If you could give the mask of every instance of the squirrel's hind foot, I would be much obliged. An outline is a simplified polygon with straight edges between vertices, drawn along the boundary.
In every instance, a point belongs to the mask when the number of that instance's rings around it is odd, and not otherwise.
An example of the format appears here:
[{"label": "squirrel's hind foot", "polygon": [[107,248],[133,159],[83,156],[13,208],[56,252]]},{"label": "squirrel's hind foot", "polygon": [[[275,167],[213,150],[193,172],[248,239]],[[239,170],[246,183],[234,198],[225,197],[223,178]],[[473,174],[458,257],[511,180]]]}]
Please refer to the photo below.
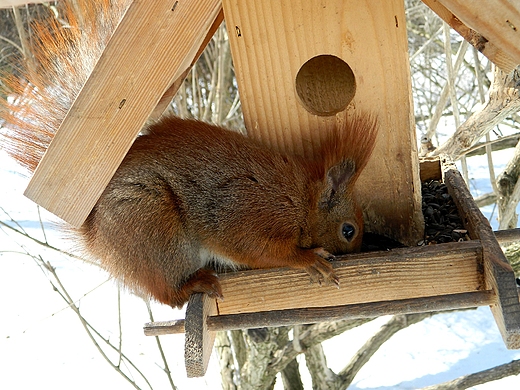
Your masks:
[{"label": "squirrel's hind foot", "polygon": [[202,268],[193,273],[189,278],[175,293],[175,297],[170,299],[169,306],[181,308],[188,300],[190,296],[195,293],[204,293],[213,298],[223,299],[222,289],[217,274],[213,270]]}]

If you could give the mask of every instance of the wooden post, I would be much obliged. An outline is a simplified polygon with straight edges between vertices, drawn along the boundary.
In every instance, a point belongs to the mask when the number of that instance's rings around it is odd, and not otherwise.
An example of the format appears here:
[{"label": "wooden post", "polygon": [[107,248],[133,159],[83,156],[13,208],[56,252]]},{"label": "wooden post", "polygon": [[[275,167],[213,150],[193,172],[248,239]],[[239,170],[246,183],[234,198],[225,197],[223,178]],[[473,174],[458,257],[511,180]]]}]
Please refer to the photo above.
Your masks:
[{"label": "wooden post", "polygon": [[316,0],[268,1],[244,0],[223,0],[223,6],[248,135],[260,140],[272,148],[294,152],[311,157],[325,132],[351,112],[364,111],[378,117],[380,130],[374,153],[358,183],[360,198],[365,200],[367,225],[369,230],[395,238],[408,245],[415,245],[422,237],[424,227],[421,208],[421,189],[411,94],[405,14],[403,0],[333,0],[325,2]]}]

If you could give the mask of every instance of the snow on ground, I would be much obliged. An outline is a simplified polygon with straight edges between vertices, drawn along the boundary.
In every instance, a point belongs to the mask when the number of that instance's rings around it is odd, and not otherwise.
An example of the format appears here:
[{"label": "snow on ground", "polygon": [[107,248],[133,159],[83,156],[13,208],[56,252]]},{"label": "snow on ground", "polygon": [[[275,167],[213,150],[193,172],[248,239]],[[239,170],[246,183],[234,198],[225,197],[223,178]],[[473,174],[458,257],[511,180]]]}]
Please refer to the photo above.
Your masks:
[{"label": "snow on ground", "polygon": [[[0,231],[0,348],[0,389],[79,389],[106,388],[129,389],[134,388],[111,368],[100,355],[75,314],[55,291],[49,281],[48,276],[33,259],[21,253],[21,245],[34,252],[35,244],[16,235],[8,234]],[[520,358],[520,351],[507,351],[489,309],[484,307],[479,309],[433,316],[398,333],[378,351],[360,372],[351,389],[414,389],[452,379]],[[51,262],[63,283],[87,320],[115,345],[119,346],[118,292],[115,284],[101,271],[95,267],[68,258],[51,250],[38,250],[45,260]],[[123,291],[121,297],[123,348],[131,360],[145,375],[154,389],[168,388],[169,384],[162,370],[162,364],[155,338],[143,336],[142,325],[150,320],[143,300]],[[21,196],[27,181],[17,174],[15,164],[0,154],[0,180],[3,184],[0,193],[0,204],[30,234],[46,240],[42,234],[36,206]],[[184,371],[182,334],[160,337],[175,384],[180,389],[220,389],[217,358],[213,355],[208,374],[204,378],[187,379]],[[355,329],[324,343],[329,365],[337,371],[347,364],[350,358],[365,341],[371,337],[389,317],[383,317]],[[470,159],[471,190],[476,196],[489,191],[490,187],[485,158],[478,157]],[[517,389],[520,385],[520,377],[511,377],[475,388],[479,390],[504,389]],[[174,311],[161,305],[153,305],[155,320],[165,320],[184,317],[182,311]],[[57,246],[63,245],[51,224],[44,224],[48,242]],[[148,388],[144,380],[132,369],[130,376],[143,388]],[[490,206],[485,212],[496,229],[496,214]],[[509,157],[501,154],[497,163],[504,165]],[[109,357],[117,364],[119,359],[116,353],[109,351]],[[311,388],[309,376],[305,373],[306,388]],[[128,372],[128,364],[121,363],[122,370]],[[8,221],[7,217],[0,211],[2,221]],[[107,351],[106,346],[97,337],[97,341]],[[42,211],[46,219],[51,217]]]}]

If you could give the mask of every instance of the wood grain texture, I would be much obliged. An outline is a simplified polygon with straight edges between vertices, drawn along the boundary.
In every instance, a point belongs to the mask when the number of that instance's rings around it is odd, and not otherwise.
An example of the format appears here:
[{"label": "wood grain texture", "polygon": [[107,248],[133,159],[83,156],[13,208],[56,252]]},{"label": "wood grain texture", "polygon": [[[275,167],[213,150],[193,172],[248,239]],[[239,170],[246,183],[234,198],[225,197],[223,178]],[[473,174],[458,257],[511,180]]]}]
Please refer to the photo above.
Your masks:
[{"label": "wood grain texture", "polygon": [[[234,314],[211,316],[207,318],[207,326],[209,330],[218,331],[264,327],[273,327],[315,323],[327,321],[336,321],[349,319],[374,318],[384,315],[394,314],[405,314],[469,308],[493,304],[497,301],[494,293],[490,291],[473,292],[420,298],[414,298],[392,301],[375,302],[327,307],[278,310],[266,312]],[[181,333],[185,332],[185,321],[181,320],[161,321],[144,324],[144,335],[153,336]]]},{"label": "wood grain texture", "polygon": [[[497,18],[499,13],[502,14],[512,15],[512,20],[518,19],[518,5],[516,6],[517,11],[510,14],[505,8],[512,6],[515,7],[511,2],[503,1],[486,1],[482,2],[468,1],[423,0],[435,13],[463,37],[467,41],[501,69],[507,73],[511,72],[520,62],[520,58],[515,56],[510,45],[504,45],[497,42],[495,35],[485,35],[484,31],[488,31],[486,27],[492,19]],[[499,34],[503,31],[505,26],[506,32],[513,31],[507,23],[494,26]],[[470,28],[461,19],[468,21],[475,20],[474,28]],[[490,6],[493,10],[492,15],[486,14],[482,7],[486,8]],[[520,31],[517,35],[516,39],[520,39]],[[500,3],[511,3],[509,4],[498,4]],[[480,17],[485,14],[485,18]],[[456,7],[454,3],[458,3]],[[502,21],[509,20],[507,18]]]},{"label": "wood grain texture", "polygon": [[479,241],[442,244],[432,246],[397,249],[389,252],[378,252],[343,256],[333,265],[340,281],[340,288],[312,284],[308,275],[302,271],[283,269],[254,270],[230,273],[221,275],[221,283],[224,296],[224,300],[217,302],[219,314],[228,314],[341,305],[394,300],[477,291],[484,289],[484,279],[481,255],[482,249]]},{"label": "wood grain texture", "polygon": [[188,378],[204,376],[208,365],[212,350],[215,336],[215,332],[208,329],[207,324],[207,318],[211,315],[216,314],[216,310],[215,299],[209,298],[206,294],[198,293],[191,296],[186,309],[185,328],[186,335],[185,338],[185,365]]},{"label": "wood grain texture", "polygon": [[485,1],[475,0],[436,0],[440,3],[455,15],[463,23],[470,28],[480,33],[487,41],[491,42],[495,47],[509,55],[518,65],[520,62],[520,2],[517,0],[489,0]]},{"label": "wood grain texture", "polygon": [[75,226],[81,225],[88,215],[125,155],[143,125],[167,90],[191,64],[221,8],[220,0],[186,0],[173,7],[174,2],[167,0],[158,0],[153,2],[135,1],[131,4],[87,82],[69,112],[33,176],[25,195],[59,217]]},{"label": "wood grain texture", "polygon": [[196,62],[202,54],[206,47],[213,37],[213,36],[224,20],[223,10],[221,9],[215,20],[207,33],[207,34],[199,49],[188,68],[177,78],[164,94],[153,111],[148,119],[152,121],[158,119],[168,107],[187,76]]},{"label": "wood grain texture", "polygon": [[420,174],[421,182],[432,180],[442,180],[442,175],[440,159],[437,156],[432,158],[421,158],[420,163]]},{"label": "wood grain texture", "polygon": [[507,347],[511,349],[520,349],[520,302],[513,269],[504,255],[495,237],[488,220],[484,217],[475,203],[460,174],[452,163],[445,161],[443,167],[444,179],[449,191],[457,206],[470,235],[482,241],[483,254],[486,289],[492,290],[497,296],[497,303],[491,306],[495,319]]},{"label": "wood grain texture", "polygon": [[[272,148],[296,152],[310,157],[326,131],[343,120],[345,115],[359,111],[367,112],[377,117],[381,128],[374,153],[359,181],[360,198],[366,202],[368,229],[389,236],[414,246],[422,235],[423,229],[417,149],[413,119],[404,4],[401,0],[378,2],[366,0],[336,0],[332,1],[306,0],[285,1],[223,0],[223,6],[248,135],[260,140]],[[295,82],[299,70],[310,59],[323,54],[339,57],[351,67],[356,80],[356,94],[346,110],[333,116],[319,116],[311,114],[302,105],[296,91]],[[323,100],[329,98],[324,90]]]}]

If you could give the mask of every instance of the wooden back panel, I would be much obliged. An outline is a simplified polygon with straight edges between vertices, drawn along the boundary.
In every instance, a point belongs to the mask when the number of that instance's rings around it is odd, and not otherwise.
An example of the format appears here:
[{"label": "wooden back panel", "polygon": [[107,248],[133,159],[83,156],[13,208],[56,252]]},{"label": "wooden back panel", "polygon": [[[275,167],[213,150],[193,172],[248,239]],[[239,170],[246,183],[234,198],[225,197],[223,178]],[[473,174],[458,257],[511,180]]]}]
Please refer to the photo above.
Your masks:
[{"label": "wooden back panel", "polygon": [[[303,0],[285,1],[223,0],[223,6],[248,134],[277,149],[299,153],[310,157],[319,144],[322,134],[349,113],[360,110],[377,116],[381,127],[373,156],[360,179],[359,190],[362,199],[366,200],[368,229],[392,237],[412,246],[423,236],[423,221],[421,207],[421,195],[407,47],[407,36],[403,2],[399,0],[378,1],[362,0]],[[302,85],[297,79],[305,69],[301,70],[308,60],[323,55],[340,59],[350,67],[355,79],[354,97],[346,109],[336,114],[326,115],[327,107],[322,108],[322,116],[306,109],[299,92],[309,90],[307,96],[334,108],[354,89],[349,84],[349,76],[339,68],[322,64],[323,73],[314,75],[323,81],[325,88],[315,88],[314,80]]]}]

